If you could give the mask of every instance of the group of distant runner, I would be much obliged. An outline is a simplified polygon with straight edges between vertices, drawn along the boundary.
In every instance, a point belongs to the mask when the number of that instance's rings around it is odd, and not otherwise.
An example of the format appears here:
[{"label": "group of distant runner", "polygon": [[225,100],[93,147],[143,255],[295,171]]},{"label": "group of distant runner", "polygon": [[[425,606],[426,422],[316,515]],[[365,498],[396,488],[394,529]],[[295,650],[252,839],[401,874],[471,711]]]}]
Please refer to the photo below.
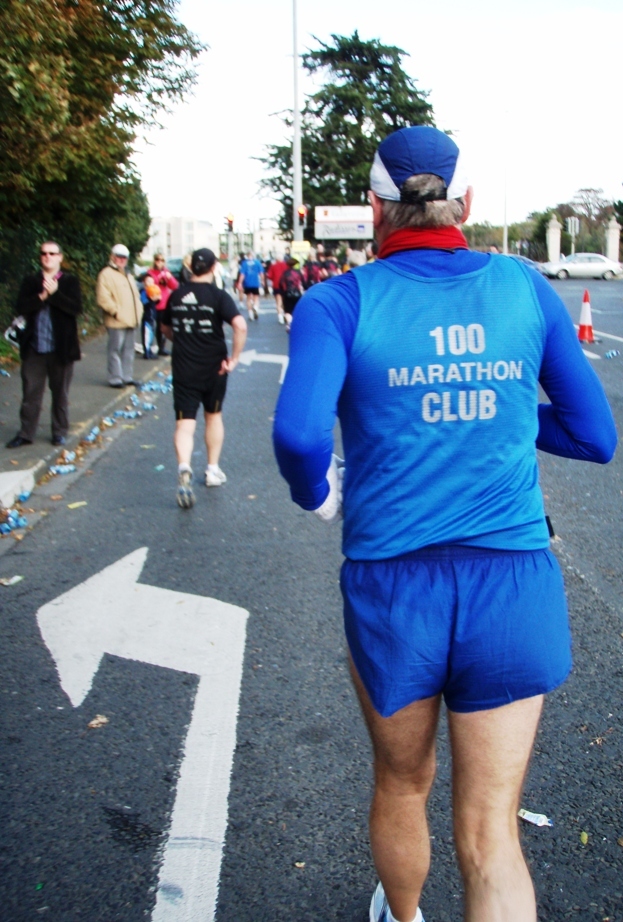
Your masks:
[{"label": "group of distant runner", "polygon": [[375,243],[369,243],[365,251],[347,249],[345,259],[341,266],[332,250],[324,248],[322,244],[310,249],[304,262],[287,250],[283,257],[273,261],[269,259],[262,263],[251,250],[241,257],[234,285],[242,305],[246,305],[249,321],[257,321],[259,317],[259,302],[262,289],[267,295],[272,290],[276,304],[278,321],[289,332],[293,314],[299,300],[305,292],[315,285],[339,275],[376,258],[377,248]]}]

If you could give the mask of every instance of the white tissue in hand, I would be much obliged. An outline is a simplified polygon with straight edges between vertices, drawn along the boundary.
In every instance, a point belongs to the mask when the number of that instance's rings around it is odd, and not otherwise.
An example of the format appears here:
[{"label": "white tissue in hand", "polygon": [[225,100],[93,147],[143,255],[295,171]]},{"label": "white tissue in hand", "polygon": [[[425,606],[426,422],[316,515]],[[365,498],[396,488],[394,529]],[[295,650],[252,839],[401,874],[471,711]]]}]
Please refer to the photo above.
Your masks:
[{"label": "white tissue in hand", "polygon": [[342,516],[342,487],[344,471],[344,461],[333,453],[329,468],[326,477],[329,484],[329,493],[321,506],[313,512],[324,522],[329,524]]}]

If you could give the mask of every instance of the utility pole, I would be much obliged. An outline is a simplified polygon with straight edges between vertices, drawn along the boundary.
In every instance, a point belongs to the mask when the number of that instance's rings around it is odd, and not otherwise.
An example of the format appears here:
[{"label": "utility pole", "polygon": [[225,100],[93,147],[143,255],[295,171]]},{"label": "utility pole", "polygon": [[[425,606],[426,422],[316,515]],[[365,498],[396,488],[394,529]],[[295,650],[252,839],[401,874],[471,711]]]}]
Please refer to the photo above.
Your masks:
[{"label": "utility pole", "polygon": [[302,182],[301,137],[298,82],[299,68],[297,41],[297,0],[293,0],[293,85],[294,95],[293,118],[293,193],[292,210],[293,240],[298,241],[304,240],[304,229],[300,224],[298,218],[298,210],[303,203]]}]

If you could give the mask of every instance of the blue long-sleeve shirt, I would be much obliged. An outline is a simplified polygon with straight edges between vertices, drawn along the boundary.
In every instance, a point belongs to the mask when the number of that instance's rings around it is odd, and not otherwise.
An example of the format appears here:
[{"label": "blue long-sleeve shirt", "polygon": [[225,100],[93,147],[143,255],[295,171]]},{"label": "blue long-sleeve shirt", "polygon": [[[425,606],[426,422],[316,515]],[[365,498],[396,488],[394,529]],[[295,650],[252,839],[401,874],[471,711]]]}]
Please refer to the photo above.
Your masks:
[{"label": "blue long-sleeve shirt", "polygon": [[[418,249],[405,251],[311,289],[298,304],[291,336],[290,362],[277,407],[274,433],[275,449],[282,474],[290,485],[293,499],[306,510],[319,507],[328,493],[326,474],[332,450],[335,419],[340,416],[346,455],[344,553],[355,559],[377,559],[404,553],[430,543],[459,543],[515,549],[547,546],[536,464],[536,448],[567,457],[604,463],[612,457],[616,443],[615,425],[601,384],[584,356],[567,311],[553,289],[542,277],[512,260],[472,252]],[[536,383],[540,383],[552,403],[537,407]]]}]

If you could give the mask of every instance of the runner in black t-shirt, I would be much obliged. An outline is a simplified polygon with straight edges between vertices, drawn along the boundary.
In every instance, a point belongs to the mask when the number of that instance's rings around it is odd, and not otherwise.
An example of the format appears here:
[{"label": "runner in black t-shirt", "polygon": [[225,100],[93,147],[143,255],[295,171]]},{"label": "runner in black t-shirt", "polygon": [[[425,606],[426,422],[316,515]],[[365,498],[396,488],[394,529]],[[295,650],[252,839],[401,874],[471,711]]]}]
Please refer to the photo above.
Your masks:
[{"label": "runner in black t-shirt", "polygon": [[[227,385],[227,375],[235,368],[246,339],[246,323],[229,294],[215,286],[213,268],[217,259],[210,249],[199,249],[192,254],[192,280],[173,291],[164,310],[161,325],[166,336],[173,340],[172,363],[174,406],[177,419],[174,440],[178,463],[178,505],[189,509],[194,503],[191,465],[197,410],[203,403],[205,419],[205,439],[208,461],[205,477],[206,486],[221,486],[227,479],[218,465],[224,438],[222,407]],[[232,356],[228,357],[223,327],[224,320],[233,328]]]}]

